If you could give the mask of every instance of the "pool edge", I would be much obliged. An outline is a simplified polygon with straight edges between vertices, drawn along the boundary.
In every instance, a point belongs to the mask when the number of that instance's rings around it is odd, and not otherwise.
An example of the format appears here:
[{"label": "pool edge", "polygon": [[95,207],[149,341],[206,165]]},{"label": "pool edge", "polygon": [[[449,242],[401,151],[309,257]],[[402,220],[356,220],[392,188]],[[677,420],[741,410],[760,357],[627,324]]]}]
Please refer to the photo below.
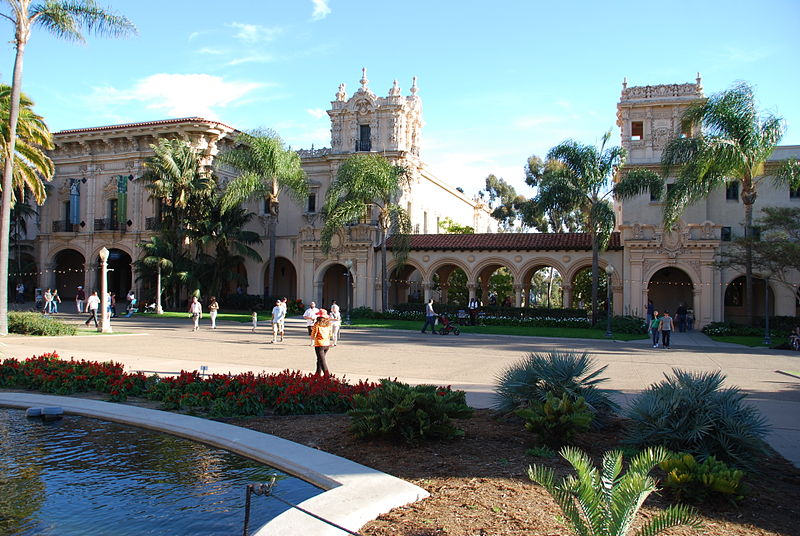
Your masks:
[{"label": "pool edge", "polygon": [[[0,392],[0,406],[24,409],[39,406],[60,406],[65,413],[97,418],[159,431],[194,440],[233,452],[268,465],[309,482],[326,491],[303,502],[301,506],[317,515],[355,532],[367,522],[394,508],[415,502],[429,496],[428,492],[408,482],[335,455],[254,430],[191,416],[109,402],[62,396],[14,392]],[[290,509],[276,517],[254,533],[258,536],[281,534],[303,534],[307,536],[331,536],[345,534],[341,531],[294,509]]]}]

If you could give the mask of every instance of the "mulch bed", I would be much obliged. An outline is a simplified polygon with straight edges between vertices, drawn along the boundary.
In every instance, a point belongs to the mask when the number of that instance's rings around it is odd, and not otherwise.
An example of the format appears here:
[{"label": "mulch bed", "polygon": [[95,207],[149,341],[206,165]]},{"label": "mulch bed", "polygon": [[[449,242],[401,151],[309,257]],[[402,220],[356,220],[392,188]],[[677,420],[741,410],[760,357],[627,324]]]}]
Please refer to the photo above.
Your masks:
[{"label": "mulch bed", "polygon": [[[519,423],[494,419],[489,410],[477,410],[473,418],[459,422],[465,432],[465,438],[449,442],[435,442],[412,447],[380,440],[366,441],[357,440],[348,432],[349,418],[343,415],[326,415],[232,419],[227,422],[271,434],[338,455],[409,481],[427,490],[432,495],[423,501],[393,510],[366,525],[360,530],[361,534],[379,536],[482,536],[564,536],[573,534],[562,520],[560,511],[545,491],[527,478],[527,469],[532,463],[549,465],[564,473],[570,467],[562,458],[539,458],[524,454],[531,445],[531,435],[523,430]],[[724,501],[699,505],[704,527],[699,532],[682,526],[664,533],[671,535],[707,534],[733,536],[800,535],[800,471],[776,454],[760,466],[758,474],[747,477],[750,493],[736,505]],[[616,423],[601,431],[584,434],[575,444],[599,459],[603,452],[618,446],[621,433],[620,424]],[[645,519],[670,503],[663,497],[652,494],[639,516]]]}]

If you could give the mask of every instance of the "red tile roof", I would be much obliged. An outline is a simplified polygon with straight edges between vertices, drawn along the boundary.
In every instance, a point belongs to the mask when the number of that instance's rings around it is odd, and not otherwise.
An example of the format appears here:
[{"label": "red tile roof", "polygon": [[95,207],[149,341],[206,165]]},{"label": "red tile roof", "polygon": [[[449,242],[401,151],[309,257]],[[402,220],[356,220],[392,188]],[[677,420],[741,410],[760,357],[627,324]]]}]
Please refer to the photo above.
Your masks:
[{"label": "red tile roof", "polygon": [[[591,250],[591,235],[587,233],[484,233],[480,234],[422,234],[410,235],[410,250],[442,250],[459,251],[472,250],[501,251],[516,250],[539,251],[556,250],[560,251],[579,250]],[[613,250],[621,250],[620,233],[614,232],[611,237],[608,249]],[[391,237],[387,246],[391,248]]]},{"label": "red tile roof", "polygon": [[54,135],[109,130],[115,130],[129,128],[163,125],[201,122],[206,123],[210,123],[234,130],[236,129],[218,121],[209,120],[199,117],[188,117],[184,118],[170,119],[142,122],[111,125],[75,129],[63,130],[54,133]]}]

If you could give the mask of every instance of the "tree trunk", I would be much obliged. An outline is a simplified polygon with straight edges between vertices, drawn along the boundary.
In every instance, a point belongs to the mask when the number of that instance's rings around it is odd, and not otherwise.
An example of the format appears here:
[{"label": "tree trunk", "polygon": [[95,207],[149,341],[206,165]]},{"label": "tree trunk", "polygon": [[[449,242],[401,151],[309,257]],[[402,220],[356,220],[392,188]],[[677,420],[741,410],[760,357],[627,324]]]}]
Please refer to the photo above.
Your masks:
[{"label": "tree trunk", "polygon": [[[2,195],[0,203],[0,336],[8,335],[8,282],[10,235],[10,216],[12,200],[13,176],[13,168],[16,139],[16,133],[19,115],[22,80],[24,49],[27,41],[26,30],[18,27],[16,33],[16,51],[12,82],[12,88],[10,102],[8,140],[6,148],[6,158],[2,180]],[[26,16],[27,8],[24,13],[18,14],[18,18]],[[18,26],[26,22],[17,21]]]},{"label": "tree trunk", "polygon": [[388,289],[387,282],[388,284],[387,261],[387,249],[386,245],[387,237],[387,229],[381,226],[381,261],[382,283],[381,293],[382,307],[382,311],[386,311],[388,307]]},{"label": "tree trunk", "polygon": [[746,325],[753,326],[754,318],[753,281],[752,258],[753,254],[751,241],[753,237],[752,216],[754,199],[750,200],[749,197],[755,197],[749,195],[746,203],[744,194],[743,199],[745,211],[745,280],[745,309]]},{"label": "tree trunk", "polygon": [[275,291],[274,282],[275,274],[276,252],[278,207],[276,205],[273,212],[273,202],[270,203],[269,228],[269,238],[270,242],[269,247],[268,287],[269,296],[277,299],[278,297]]},{"label": "tree trunk", "polygon": [[599,276],[598,272],[599,268],[599,245],[597,233],[594,229],[591,234],[592,244],[592,295],[591,299],[592,303],[592,326],[595,326],[597,322],[598,310],[598,298]]}]

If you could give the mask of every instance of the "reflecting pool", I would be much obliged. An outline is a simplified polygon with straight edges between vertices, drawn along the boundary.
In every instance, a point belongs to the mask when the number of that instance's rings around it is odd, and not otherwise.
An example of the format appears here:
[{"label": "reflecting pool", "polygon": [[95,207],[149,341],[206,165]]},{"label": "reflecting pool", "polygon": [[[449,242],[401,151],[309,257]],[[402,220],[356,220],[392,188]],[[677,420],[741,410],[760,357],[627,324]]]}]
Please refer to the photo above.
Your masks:
[{"label": "reflecting pool", "polygon": [[[50,422],[26,418],[23,410],[0,408],[0,535],[106,535],[110,536],[145,535],[214,535],[241,534],[244,520],[245,489],[247,484],[269,481],[274,474],[279,478],[274,494],[296,504],[322,492],[319,488],[264,465],[223,450],[162,433],[85,417],[67,415],[61,420]],[[254,530],[288,508],[273,498],[252,496],[250,530]]]}]

